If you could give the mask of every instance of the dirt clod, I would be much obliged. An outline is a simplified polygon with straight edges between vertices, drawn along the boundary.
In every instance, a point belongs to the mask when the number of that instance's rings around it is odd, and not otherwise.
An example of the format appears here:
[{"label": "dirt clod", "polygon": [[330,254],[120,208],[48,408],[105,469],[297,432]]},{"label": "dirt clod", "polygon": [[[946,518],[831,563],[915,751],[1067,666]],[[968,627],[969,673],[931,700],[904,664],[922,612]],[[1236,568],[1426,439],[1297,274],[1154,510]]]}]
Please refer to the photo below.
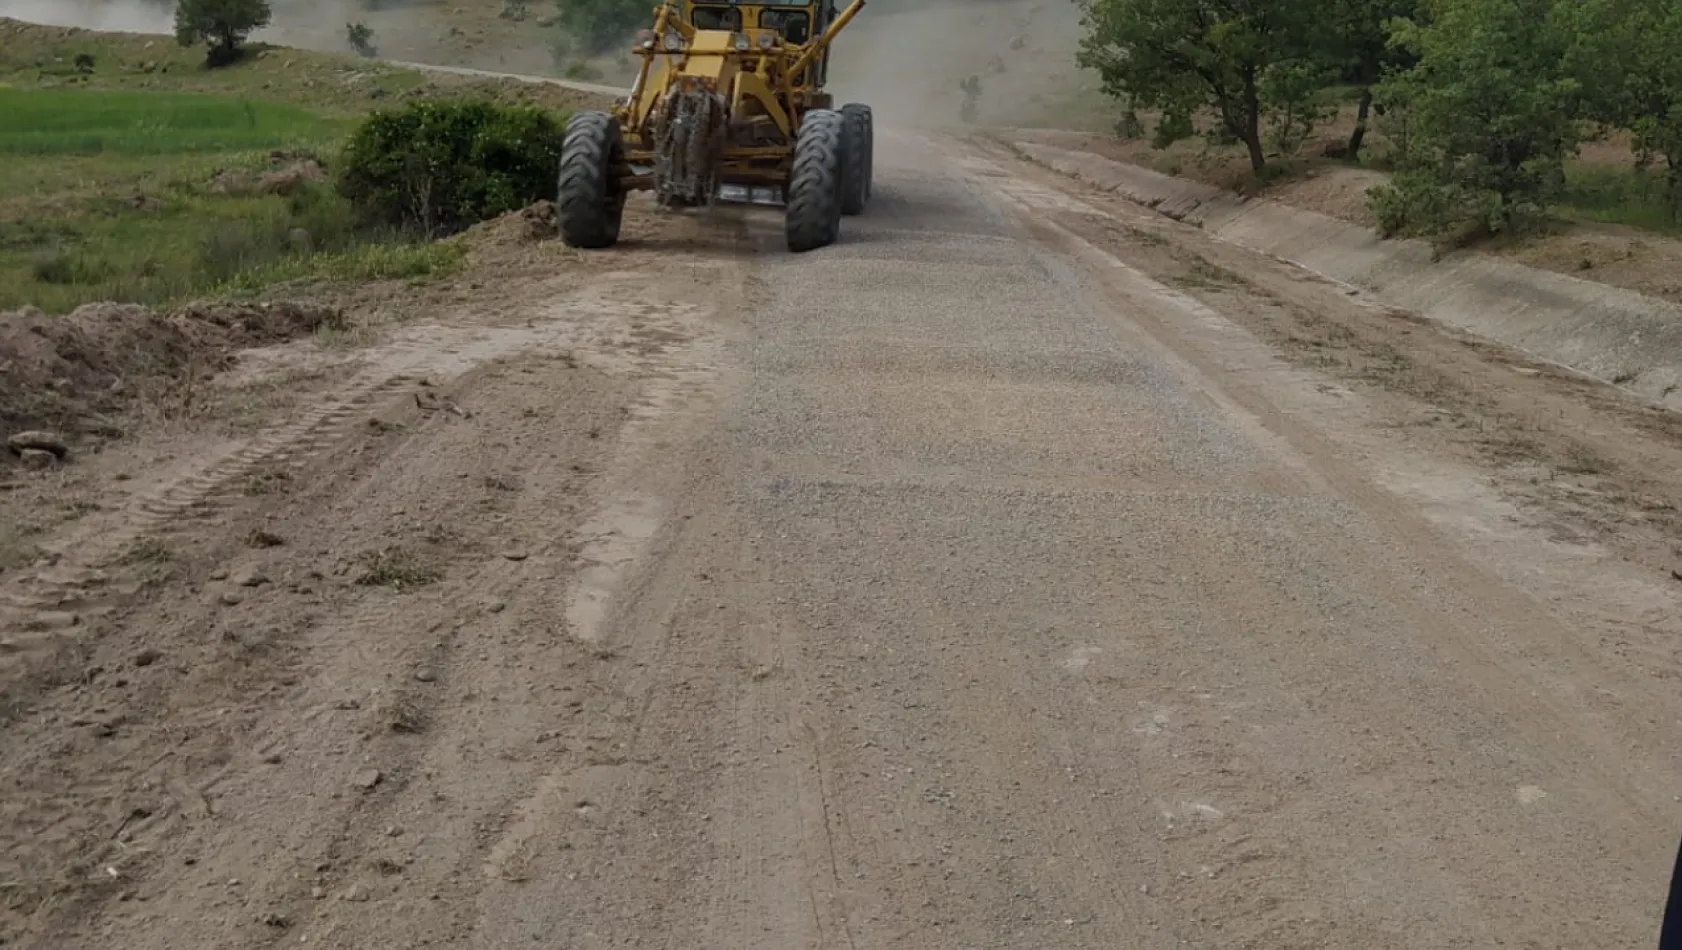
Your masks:
[{"label": "dirt clod", "polygon": [[232,572],[229,577],[229,582],[239,587],[254,588],[269,582],[269,578],[260,567],[252,565],[242,568]]},{"label": "dirt clod", "polygon": [[308,183],[320,182],[326,180],[326,173],[315,160],[304,160],[278,170],[264,173],[258,180],[258,189],[264,193],[291,197]]},{"label": "dirt clod", "polygon": [[68,453],[68,447],[62,437],[55,433],[38,430],[29,430],[13,434],[7,440],[8,448],[13,452],[19,454],[29,451],[47,452],[59,458],[65,457]]},{"label": "dirt clod", "polygon": [[25,449],[18,453],[20,461],[24,468],[34,470],[44,470],[53,467],[57,462],[59,457],[50,452],[36,449]]}]

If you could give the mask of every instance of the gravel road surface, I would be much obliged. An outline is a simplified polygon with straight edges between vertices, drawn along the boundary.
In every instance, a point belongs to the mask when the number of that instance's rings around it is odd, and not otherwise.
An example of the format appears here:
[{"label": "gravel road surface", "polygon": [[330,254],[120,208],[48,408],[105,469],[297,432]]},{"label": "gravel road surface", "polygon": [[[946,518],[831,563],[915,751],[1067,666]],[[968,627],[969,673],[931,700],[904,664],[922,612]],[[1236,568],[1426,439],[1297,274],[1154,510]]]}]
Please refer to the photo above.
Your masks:
[{"label": "gravel road surface", "polygon": [[[1640,947],[1653,941],[1680,820],[1675,596],[1664,525],[1633,499],[1665,495],[1682,438],[1618,436],[1646,410],[1502,355],[1364,310],[1359,297],[1064,183],[997,150],[933,137],[883,134],[875,202],[829,250],[786,255],[775,209],[729,209],[661,225],[491,313],[401,331],[311,417],[196,469],[158,468],[152,503],[179,506],[177,571],[115,612],[79,656],[98,675],[36,686],[1,738],[10,946],[65,948],[673,947],[715,950]],[[1406,370],[1383,371],[1353,330],[1304,335],[1344,325],[1381,329]],[[1598,433],[1599,475],[1558,461],[1575,432]],[[141,524],[116,503],[89,537]],[[279,459],[286,491],[251,489]]]}]

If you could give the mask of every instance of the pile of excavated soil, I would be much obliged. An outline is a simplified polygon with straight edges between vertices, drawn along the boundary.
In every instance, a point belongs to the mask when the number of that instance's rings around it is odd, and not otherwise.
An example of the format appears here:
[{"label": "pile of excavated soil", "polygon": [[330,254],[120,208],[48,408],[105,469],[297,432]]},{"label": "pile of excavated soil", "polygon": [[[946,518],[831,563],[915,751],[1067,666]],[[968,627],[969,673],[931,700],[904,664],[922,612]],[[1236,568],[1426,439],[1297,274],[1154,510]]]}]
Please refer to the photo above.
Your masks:
[{"label": "pile of excavated soil", "polygon": [[164,314],[137,305],[88,304],[65,316],[52,317],[32,308],[0,314],[0,442],[14,432],[35,429],[55,430],[69,439],[110,430],[113,415],[129,409],[139,400],[159,397],[227,367],[241,348],[277,342],[342,322],[340,311],[322,306],[284,302],[267,304],[201,304]]}]

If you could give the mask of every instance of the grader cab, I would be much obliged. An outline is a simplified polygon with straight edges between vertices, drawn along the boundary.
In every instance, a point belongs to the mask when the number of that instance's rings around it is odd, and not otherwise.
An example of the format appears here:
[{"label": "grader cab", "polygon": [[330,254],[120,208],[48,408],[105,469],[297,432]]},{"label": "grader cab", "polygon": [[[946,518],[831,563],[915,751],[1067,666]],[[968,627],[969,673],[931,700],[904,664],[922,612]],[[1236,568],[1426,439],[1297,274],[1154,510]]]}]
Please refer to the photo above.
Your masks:
[{"label": "grader cab", "polygon": [[598,249],[617,243],[626,199],[632,191],[651,190],[662,206],[680,208],[711,204],[727,189],[774,196],[785,207],[787,247],[796,253],[821,248],[838,240],[841,216],[862,213],[871,196],[873,169],[873,117],[868,105],[848,104],[836,109],[825,88],[832,42],[866,3],[858,0],[838,12],[832,0],[768,3],[709,0],[665,0],[654,12],[654,28],[638,37],[635,50],[644,60],[629,96],[611,111],[576,112],[567,124],[561,156],[557,208],[561,238],[571,247]]}]

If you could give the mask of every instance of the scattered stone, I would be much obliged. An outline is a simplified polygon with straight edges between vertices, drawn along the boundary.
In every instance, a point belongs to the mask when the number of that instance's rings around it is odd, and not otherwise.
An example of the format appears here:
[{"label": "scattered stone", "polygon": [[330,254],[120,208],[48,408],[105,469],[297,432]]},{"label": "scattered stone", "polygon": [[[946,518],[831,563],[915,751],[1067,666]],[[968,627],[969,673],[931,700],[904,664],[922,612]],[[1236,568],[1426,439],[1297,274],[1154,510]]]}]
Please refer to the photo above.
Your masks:
[{"label": "scattered stone", "polygon": [[503,557],[510,561],[518,562],[526,560],[529,556],[529,552],[522,549],[511,549],[503,553]]},{"label": "scattered stone", "polygon": [[257,587],[269,582],[269,578],[259,566],[248,566],[231,574],[229,578],[230,582],[237,586],[250,588]]},{"label": "scattered stone", "polygon": [[414,672],[414,677],[418,682],[427,683],[435,682],[436,674],[430,667],[420,667]]},{"label": "scattered stone", "polygon": [[154,648],[144,648],[135,655],[133,662],[136,667],[147,667],[152,665],[162,658],[162,652]]},{"label": "scattered stone", "polygon": [[243,602],[243,597],[239,594],[232,591],[222,592],[219,598],[219,602],[224,606],[237,606]]},{"label": "scattered stone", "polygon": [[315,886],[311,888],[310,895],[312,899],[319,900],[325,898],[326,894],[325,889],[319,886]]},{"label": "scattered stone", "polygon": [[218,581],[222,581],[227,580],[230,575],[230,571],[225,567],[214,569],[209,576],[211,580]]},{"label": "scattered stone", "polygon": [[247,539],[248,545],[255,548],[271,548],[283,546],[287,543],[284,538],[274,533],[259,529],[253,531]]},{"label": "scattered stone", "polygon": [[291,919],[285,915],[275,912],[271,912],[263,915],[259,921],[266,926],[277,929],[282,929],[289,928],[292,924]]},{"label": "scattered stone", "polygon": [[370,790],[377,786],[383,779],[382,773],[376,769],[369,769],[358,773],[353,779],[353,785],[365,791]]},{"label": "scattered stone", "polygon": [[48,451],[32,449],[25,449],[18,453],[24,468],[39,471],[52,468],[59,461],[59,457]]},{"label": "scattered stone", "polygon": [[494,601],[487,605],[487,611],[494,614],[499,613],[506,609],[506,604],[501,601]]},{"label": "scattered stone", "polygon": [[371,898],[371,893],[365,885],[358,883],[353,883],[347,887],[341,895],[342,900],[350,902],[368,902]]},{"label": "scattered stone", "polygon": [[24,630],[31,632],[42,632],[66,630],[78,625],[80,621],[79,616],[70,612],[58,611],[39,611],[28,618],[23,625]]},{"label": "scattered stone", "polygon": [[39,430],[29,430],[12,434],[7,441],[8,448],[13,452],[19,454],[29,450],[46,452],[63,459],[68,453],[68,446],[60,436],[55,433]]}]

